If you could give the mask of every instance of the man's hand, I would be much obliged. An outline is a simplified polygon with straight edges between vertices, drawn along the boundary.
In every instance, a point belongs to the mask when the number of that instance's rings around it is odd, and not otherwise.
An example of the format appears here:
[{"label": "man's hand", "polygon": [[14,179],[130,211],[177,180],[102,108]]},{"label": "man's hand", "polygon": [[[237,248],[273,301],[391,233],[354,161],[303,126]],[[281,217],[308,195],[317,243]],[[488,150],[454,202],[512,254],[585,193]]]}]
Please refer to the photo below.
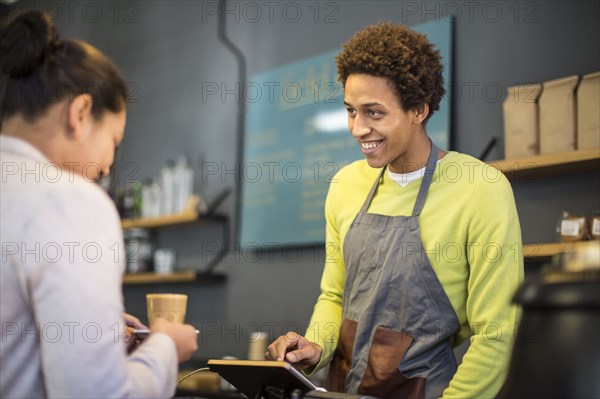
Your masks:
[{"label": "man's hand", "polygon": [[322,354],[322,346],[309,341],[301,335],[293,332],[290,332],[281,336],[268,346],[268,350],[265,355],[266,360],[275,360],[280,361],[285,360],[296,365],[301,369],[305,369],[318,363]]}]

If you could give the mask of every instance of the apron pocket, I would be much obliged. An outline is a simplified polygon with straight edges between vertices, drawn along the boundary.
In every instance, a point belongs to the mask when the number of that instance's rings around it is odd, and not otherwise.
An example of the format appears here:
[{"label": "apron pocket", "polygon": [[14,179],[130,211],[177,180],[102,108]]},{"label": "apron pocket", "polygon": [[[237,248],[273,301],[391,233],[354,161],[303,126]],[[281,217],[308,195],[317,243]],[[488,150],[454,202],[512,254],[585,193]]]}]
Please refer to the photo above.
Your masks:
[{"label": "apron pocket", "polygon": [[399,371],[400,364],[413,339],[410,335],[382,326],[378,326],[375,333],[368,357],[368,361],[364,376],[357,393],[371,395],[384,399],[393,398],[419,399],[424,398],[426,379],[421,377],[407,378]]},{"label": "apron pocket", "polygon": [[339,338],[337,347],[330,365],[329,372],[325,383],[325,387],[328,391],[341,392],[345,392],[345,382],[351,363],[358,322],[348,319],[344,319],[341,324]]}]

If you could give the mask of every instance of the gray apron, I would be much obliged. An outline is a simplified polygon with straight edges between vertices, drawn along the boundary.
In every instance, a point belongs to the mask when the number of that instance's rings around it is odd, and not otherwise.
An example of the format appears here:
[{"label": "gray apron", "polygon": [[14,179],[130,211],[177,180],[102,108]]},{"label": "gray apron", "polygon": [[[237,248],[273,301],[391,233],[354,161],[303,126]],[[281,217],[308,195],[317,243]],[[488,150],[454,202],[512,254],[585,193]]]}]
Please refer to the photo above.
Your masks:
[{"label": "gray apron", "polygon": [[385,171],[384,167],[370,191],[362,207],[347,232],[344,243],[344,258],[347,274],[343,296],[342,322],[338,345],[331,364],[326,387],[333,391],[373,395],[382,398],[438,398],[448,385],[457,368],[453,350],[453,337],[460,331],[460,322],[429,261],[420,235],[419,216],[423,208],[436,166],[438,149],[432,142],[432,148],[414,207],[412,216],[388,216],[366,213]]}]

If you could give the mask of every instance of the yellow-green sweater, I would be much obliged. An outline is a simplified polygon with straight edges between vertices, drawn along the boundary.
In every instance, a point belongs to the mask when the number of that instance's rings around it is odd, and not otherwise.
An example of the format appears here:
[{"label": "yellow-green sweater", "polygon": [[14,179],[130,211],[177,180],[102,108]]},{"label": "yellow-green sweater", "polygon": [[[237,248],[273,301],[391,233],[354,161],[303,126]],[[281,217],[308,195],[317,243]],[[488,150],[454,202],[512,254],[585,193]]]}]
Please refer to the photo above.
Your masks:
[{"label": "yellow-green sweater", "polygon": [[[438,162],[424,208],[419,218],[422,238],[429,259],[463,327],[454,343],[458,345],[471,337],[471,343],[448,388],[444,391],[443,398],[492,398],[496,396],[505,379],[519,316],[519,310],[511,304],[511,298],[523,278],[522,243],[519,222],[511,186],[505,177],[494,168],[470,156],[450,151]],[[351,223],[365,199],[380,170],[369,167],[365,160],[352,163],[340,170],[331,183],[325,205],[326,221],[326,261],[321,283],[321,292],[305,337],[323,347],[323,355],[315,370],[329,363],[336,348],[342,314],[342,297],[345,280],[344,239]],[[386,174],[367,212],[392,216],[411,215],[422,178],[401,187]]]}]

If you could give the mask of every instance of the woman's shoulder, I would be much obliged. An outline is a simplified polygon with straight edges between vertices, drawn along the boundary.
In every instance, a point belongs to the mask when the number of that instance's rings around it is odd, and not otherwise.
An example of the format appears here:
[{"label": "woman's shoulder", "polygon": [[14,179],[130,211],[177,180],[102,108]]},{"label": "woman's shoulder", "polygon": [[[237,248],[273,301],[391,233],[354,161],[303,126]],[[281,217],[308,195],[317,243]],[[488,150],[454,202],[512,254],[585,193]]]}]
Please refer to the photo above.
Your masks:
[{"label": "woman's shoulder", "polygon": [[70,225],[88,225],[95,224],[98,230],[109,229],[120,226],[119,217],[114,203],[104,189],[94,182],[89,181],[78,175],[61,169],[61,175],[57,178],[41,178],[38,184],[26,184],[16,188],[13,198],[13,206],[21,209],[30,208],[30,216],[36,219],[53,220],[56,224],[63,220],[63,226]]},{"label": "woman's shoulder", "polygon": [[87,209],[90,212],[105,214],[109,216],[118,218],[115,205],[105,190],[99,185],[94,182],[88,180],[79,175],[75,174],[63,177],[57,185],[46,186],[46,192],[49,197],[57,201],[63,202],[65,205],[78,207]]}]

